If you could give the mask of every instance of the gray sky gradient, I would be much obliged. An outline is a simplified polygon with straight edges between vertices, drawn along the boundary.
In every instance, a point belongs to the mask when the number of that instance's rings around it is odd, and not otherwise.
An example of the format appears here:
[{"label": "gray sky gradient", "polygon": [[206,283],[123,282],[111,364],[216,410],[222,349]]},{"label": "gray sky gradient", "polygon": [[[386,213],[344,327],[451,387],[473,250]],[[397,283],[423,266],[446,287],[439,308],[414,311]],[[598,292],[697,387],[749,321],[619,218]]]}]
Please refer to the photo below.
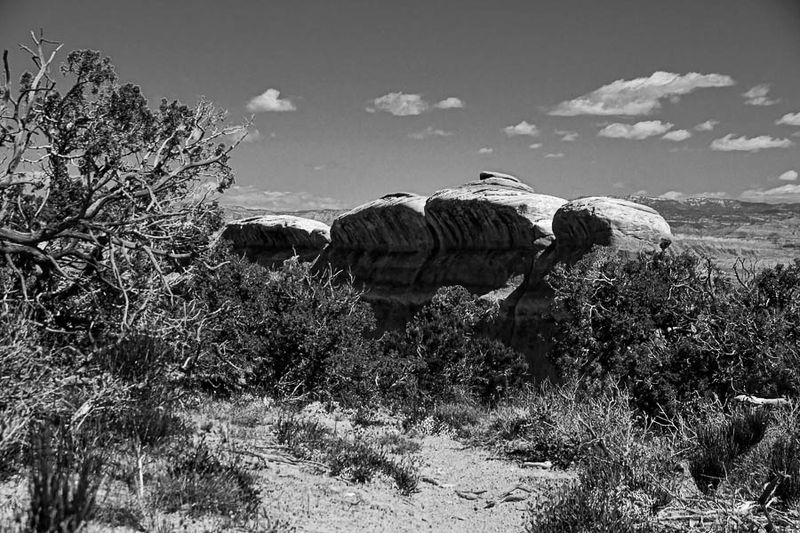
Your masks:
[{"label": "gray sky gradient", "polygon": [[[452,0],[390,2],[382,0],[153,1],[149,0],[0,0],[0,47],[12,49],[26,40],[28,30],[43,28],[48,37],[65,42],[65,49],[94,48],[111,57],[122,80],[137,82],[154,104],[161,96],[190,103],[204,95],[228,111],[234,121],[254,113],[257,132],[234,156],[238,185],[230,197],[236,203],[277,208],[353,206],[392,191],[425,193],[474,179],[482,168],[514,173],[539,192],[571,198],[591,194],[670,193],[674,196],[708,193],[759,200],[800,201],[800,181],[786,179],[790,170],[800,171],[800,118],[776,125],[784,115],[800,112],[800,3],[796,0]],[[19,73],[23,56],[14,53],[12,68]],[[694,127],[709,120],[719,121],[712,130]],[[671,82],[658,72],[681,75]]]}]

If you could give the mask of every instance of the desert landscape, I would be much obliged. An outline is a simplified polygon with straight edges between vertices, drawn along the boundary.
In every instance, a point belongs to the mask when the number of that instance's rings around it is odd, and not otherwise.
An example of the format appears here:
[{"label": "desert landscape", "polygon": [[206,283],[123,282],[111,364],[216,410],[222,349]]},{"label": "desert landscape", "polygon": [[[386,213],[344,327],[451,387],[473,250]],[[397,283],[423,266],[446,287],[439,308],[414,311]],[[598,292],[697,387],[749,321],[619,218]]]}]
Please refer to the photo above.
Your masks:
[{"label": "desert landscape", "polygon": [[800,9],[794,1],[598,2],[587,0],[417,2],[274,0],[258,3],[25,0],[0,4],[0,518],[0,532],[519,532],[542,533],[794,532],[800,530],[800,73]]}]

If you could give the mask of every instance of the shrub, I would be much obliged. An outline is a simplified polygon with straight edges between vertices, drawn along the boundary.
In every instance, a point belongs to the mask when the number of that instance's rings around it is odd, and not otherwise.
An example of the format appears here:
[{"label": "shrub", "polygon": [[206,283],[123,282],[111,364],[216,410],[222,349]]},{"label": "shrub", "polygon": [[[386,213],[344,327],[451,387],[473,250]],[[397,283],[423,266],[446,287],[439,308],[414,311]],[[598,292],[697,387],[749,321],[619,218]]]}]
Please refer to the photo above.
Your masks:
[{"label": "shrub", "polygon": [[290,416],[278,420],[275,429],[277,442],[286,446],[292,454],[304,459],[313,459],[321,461],[328,466],[330,475],[343,477],[355,483],[365,483],[371,481],[376,474],[381,473],[392,479],[402,494],[409,494],[417,489],[419,475],[416,466],[409,460],[397,461],[388,457],[380,438],[375,446],[357,433],[352,440],[335,436],[317,421]]},{"label": "shrub", "polygon": [[523,382],[526,368],[523,355],[484,335],[488,325],[496,316],[497,309],[494,305],[471,294],[462,287],[445,287],[436,292],[431,302],[413,317],[403,332],[389,332],[380,339],[380,349],[387,360],[392,361],[391,368],[382,377],[384,395],[425,413],[434,404],[446,402],[496,401]]},{"label": "shrub", "polygon": [[800,306],[794,296],[800,291],[800,262],[790,267],[779,267],[739,277],[737,287],[711,263],[690,254],[647,253],[627,262],[608,249],[596,249],[572,267],[558,267],[547,278],[555,293],[555,305],[563,319],[557,323],[552,358],[564,376],[580,377],[601,388],[607,379],[618,379],[633,392],[638,407],[653,415],[677,412],[681,403],[701,391],[725,397],[742,390],[761,396],[800,394]]},{"label": "shrub", "polygon": [[368,306],[360,301],[360,293],[350,283],[336,283],[332,272],[313,274],[310,266],[294,259],[286,261],[281,268],[270,270],[236,256],[222,245],[210,261],[223,266],[214,271],[205,271],[194,280],[191,291],[195,298],[205,302],[212,312],[200,345],[214,347],[202,355],[195,365],[194,378],[200,385],[217,393],[228,393],[245,390],[270,393],[282,398],[295,397],[338,401],[345,404],[358,403],[371,395],[374,384],[375,355],[373,345],[366,335],[374,328],[374,319]]},{"label": "shrub", "polygon": [[79,450],[67,431],[63,431],[55,435],[48,429],[42,427],[31,450],[29,486],[30,501],[27,522],[28,530],[39,532],[75,532],[83,528],[96,512],[96,496],[100,485],[102,463],[98,457],[84,450]]},{"label": "shrub", "polygon": [[769,415],[765,410],[749,411],[735,412],[719,420],[704,420],[697,429],[697,443],[689,464],[690,471],[698,487],[705,493],[712,493],[726,477],[734,462],[761,441],[765,434],[769,423]]},{"label": "shrub", "polygon": [[258,507],[259,493],[254,487],[254,478],[236,463],[224,460],[210,450],[204,442],[200,442],[187,456],[186,450],[180,448],[174,450],[164,473],[157,476],[152,491],[153,504],[168,512],[174,512],[188,507],[189,514],[194,515],[212,513],[229,516],[252,516]]}]

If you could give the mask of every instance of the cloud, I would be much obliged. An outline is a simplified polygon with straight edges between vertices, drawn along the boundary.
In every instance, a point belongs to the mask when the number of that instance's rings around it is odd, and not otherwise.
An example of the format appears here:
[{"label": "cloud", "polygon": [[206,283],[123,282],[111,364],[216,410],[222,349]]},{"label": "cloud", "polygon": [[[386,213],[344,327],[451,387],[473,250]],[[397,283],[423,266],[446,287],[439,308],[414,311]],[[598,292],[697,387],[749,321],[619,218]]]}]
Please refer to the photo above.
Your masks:
[{"label": "cloud", "polygon": [[680,191],[671,190],[659,195],[658,198],[678,201],[689,198],[728,198],[728,193],[722,191],[712,192],[690,193],[684,193]]},{"label": "cloud", "polygon": [[555,130],[555,134],[561,136],[561,140],[565,142],[572,142],[576,140],[579,136],[578,132],[559,130]]},{"label": "cloud", "polygon": [[770,88],[770,84],[758,84],[742,94],[745,99],[745,104],[753,106],[765,106],[774,105],[780,101],[777,99],[770,99],[768,95]]},{"label": "cloud", "polygon": [[664,134],[672,128],[673,124],[659,121],[644,121],[633,124],[613,123],[606,126],[598,132],[598,136],[611,138],[615,138],[637,140],[642,140],[650,137]]},{"label": "cloud", "polygon": [[720,122],[716,120],[708,120],[697,125],[693,127],[697,131],[710,131],[714,129]]},{"label": "cloud", "polygon": [[788,181],[794,181],[798,179],[798,172],[794,170],[788,170],[780,175],[778,178],[779,180]]},{"label": "cloud", "polygon": [[410,133],[408,136],[413,139],[419,140],[423,140],[432,137],[445,137],[452,136],[454,132],[445,131],[441,129],[436,129],[431,126],[429,126],[423,130],[415,132]]},{"label": "cloud", "polygon": [[492,154],[494,150],[493,148],[489,147],[483,147],[478,150],[479,155],[480,154]]},{"label": "cloud", "polygon": [[663,135],[661,139],[677,142],[683,141],[691,137],[692,137],[692,133],[685,129],[676,130],[670,131]]},{"label": "cloud", "polygon": [[542,143],[533,143],[529,145],[530,150],[531,149],[538,149],[542,147]]},{"label": "cloud", "polygon": [[558,152],[556,153],[548,153],[543,157],[548,158],[562,158],[566,155],[564,153]]},{"label": "cloud", "polygon": [[679,200],[685,198],[686,196],[685,194],[679,191],[673,191],[668,191],[658,196],[660,198],[671,200]]},{"label": "cloud", "polygon": [[776,148],[788,148],[794,144],[791,140],[787,139],[775,138],[766,135],[750,138],[743,136],[736,138],[731,133],[721,138],[716,139],[711,143],[710,148],[717,151],[739,151],[756,152],[763,149]]},{"label": "cloud", "polygon": [[523,120],[519,123],[515,125],[503,128],[503,130],[507,136],[511,137],[518,136],[538,136],[540,132],[536,125],[528,123],[529,122]]},{"label": "cloud", "polygon": [[456,97],[448,97],[435,104],[434,107],[440,109],[457,109],[464,108],[465,106],[464,102],[460,99]]},{"label": "cloud", "polygon": [[289,211],[307,209],[340,209],[345,207],[340,201],[334,198],[317,195],[303,191],[277,191],[263,190],[253,186],[241,186],[235,185],[218,198],[221,205],[235,206],[272,211]]},{"label": "cloud", "polygon": [[549,111],[549,115],[564,116],[589,115],[625,115],[634,116],[650,114],[661,107],[661,100],[667,98],[674,102],[680,97],[701,88],[726,87],[735,83],[731,77],[719,74],[688,73],[684,75],[660,71],[656,71],[651,76],[628,80],[620,79],[574,99],[562,102]]},{"label": "cloud", "polygon": [[784,115],[776,121],[776,124],[781,125],[800,126],[800,112],[795,113],[788,113]]},{"label": "cloud", "polygon": [[612,187],[618,189],[623,189],[627,187],[627,185],[625,182],[619,181],[612,184]]},{"label": "cloud", "polygon": [[392,92],[372,100],[370,105],[366,107],[366,111],[373,113],[377,111],[384,111],[396,116],[416,116],[430,111],[433,109],[454,109],[463,108],[464,104],[461,99],[454,97],[449,97],[444,99],[433,105],[424,100],[421,94],[413,94],[398,92]]},{"label": "cloud", "polygon": [[746,200],[771,203],[794,202],[800,202],[800,184],[786,184],[778,187],[765,190],[761,189],[746,190],[740,196],[741,199]]},{"label": "cloud", "polygon": [[261,94],[251,99],[246,106],[247,110],[254,113],[265,112],[279,112],[296,111],[296,106],[288,99],[280,99],[280,90],[270,88]]},{"label": "cloud", "polygon": [[419,115],[425,112],[429,109],[429,104],[423,100],[421,94],[408,94],[398,92],[394,93],[389,93],[373,100],[372,105],[366,108],[368,112],[385,111],[395,116],[412,116]]}]

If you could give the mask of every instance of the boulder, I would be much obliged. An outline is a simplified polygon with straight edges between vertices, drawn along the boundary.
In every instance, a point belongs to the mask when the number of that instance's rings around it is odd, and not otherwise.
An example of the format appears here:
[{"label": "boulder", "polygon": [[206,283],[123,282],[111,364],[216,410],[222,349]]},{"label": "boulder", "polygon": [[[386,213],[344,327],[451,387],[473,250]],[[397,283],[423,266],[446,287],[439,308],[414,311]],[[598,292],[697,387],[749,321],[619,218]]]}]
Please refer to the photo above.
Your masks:
[{"label": "boulder", "polygon": [[532,374],[539,379],[554,377],[554,370],[547,357],[552,341],[558,317],[553,315],[552,306],[553,292],[543,279],[558,263],[573,264],[579,260],[596,245],[607,246],[628,257],[634,256],[642,251],[655,250],[672,240],[670,227],[663,217],[651,208],[625,200],[606,197],[591,197],[569,201],[559,208],[553,217],[554,242],[535,261],[522,284],[502,303],[506,323],[500,335],[508,344],[526,354]]},{"label": "boulder", "polygon": [[650,207],[619,198],[601,197],[588,197],[570,201],[562,206],[556,213],[553,220],[553,229],[562,255],[585,252],[595,245],[609,246],[623,252],[635,253],[642,249],[652,248],[664,241],[671,241],[671,233],[669,225],[659,213]]},{"label": "boulder", "polygon": [[478,181],[436,192],[429,198],[407,193],[391,194],[353,209],[336,219],[331,228],[331,243],[318,262],[318,266],[350,271],[356,282],[363,284],[367,290],[365,298],[373,304],[380,325],[385,328],[403,324],[443,286],[462,285],[476,294],[503,299],[519,284],[537,256],[553,242],[551,221],[556,211],[567,200],[539,194],[513,176],[492,172],[482,172]]},{"label": "boulder", "polygon": [[423,270],[421,282],[433,286],[462,285],[477,294],[484,294],[505,287],[512,278],[526,274],[538,254],[552,243],[552,219],[555,213],[567,200],[535,193],[533,189],[512,176],[483,172],[480,180],[457,187],[438,191],[429,198],[425,206],[425,214],[436,239],[437,251]]},{"label": "boulder", "polygon": [[287,259],[295,255],[304,261],[314,261],[330,241],[330,228],[325,224],[314,220],[288,215],[268,215],[229,222],[221,233],[221,238],[231,241],[236,252],[242,253],[251,260],[267,267],[277,266]]}]

